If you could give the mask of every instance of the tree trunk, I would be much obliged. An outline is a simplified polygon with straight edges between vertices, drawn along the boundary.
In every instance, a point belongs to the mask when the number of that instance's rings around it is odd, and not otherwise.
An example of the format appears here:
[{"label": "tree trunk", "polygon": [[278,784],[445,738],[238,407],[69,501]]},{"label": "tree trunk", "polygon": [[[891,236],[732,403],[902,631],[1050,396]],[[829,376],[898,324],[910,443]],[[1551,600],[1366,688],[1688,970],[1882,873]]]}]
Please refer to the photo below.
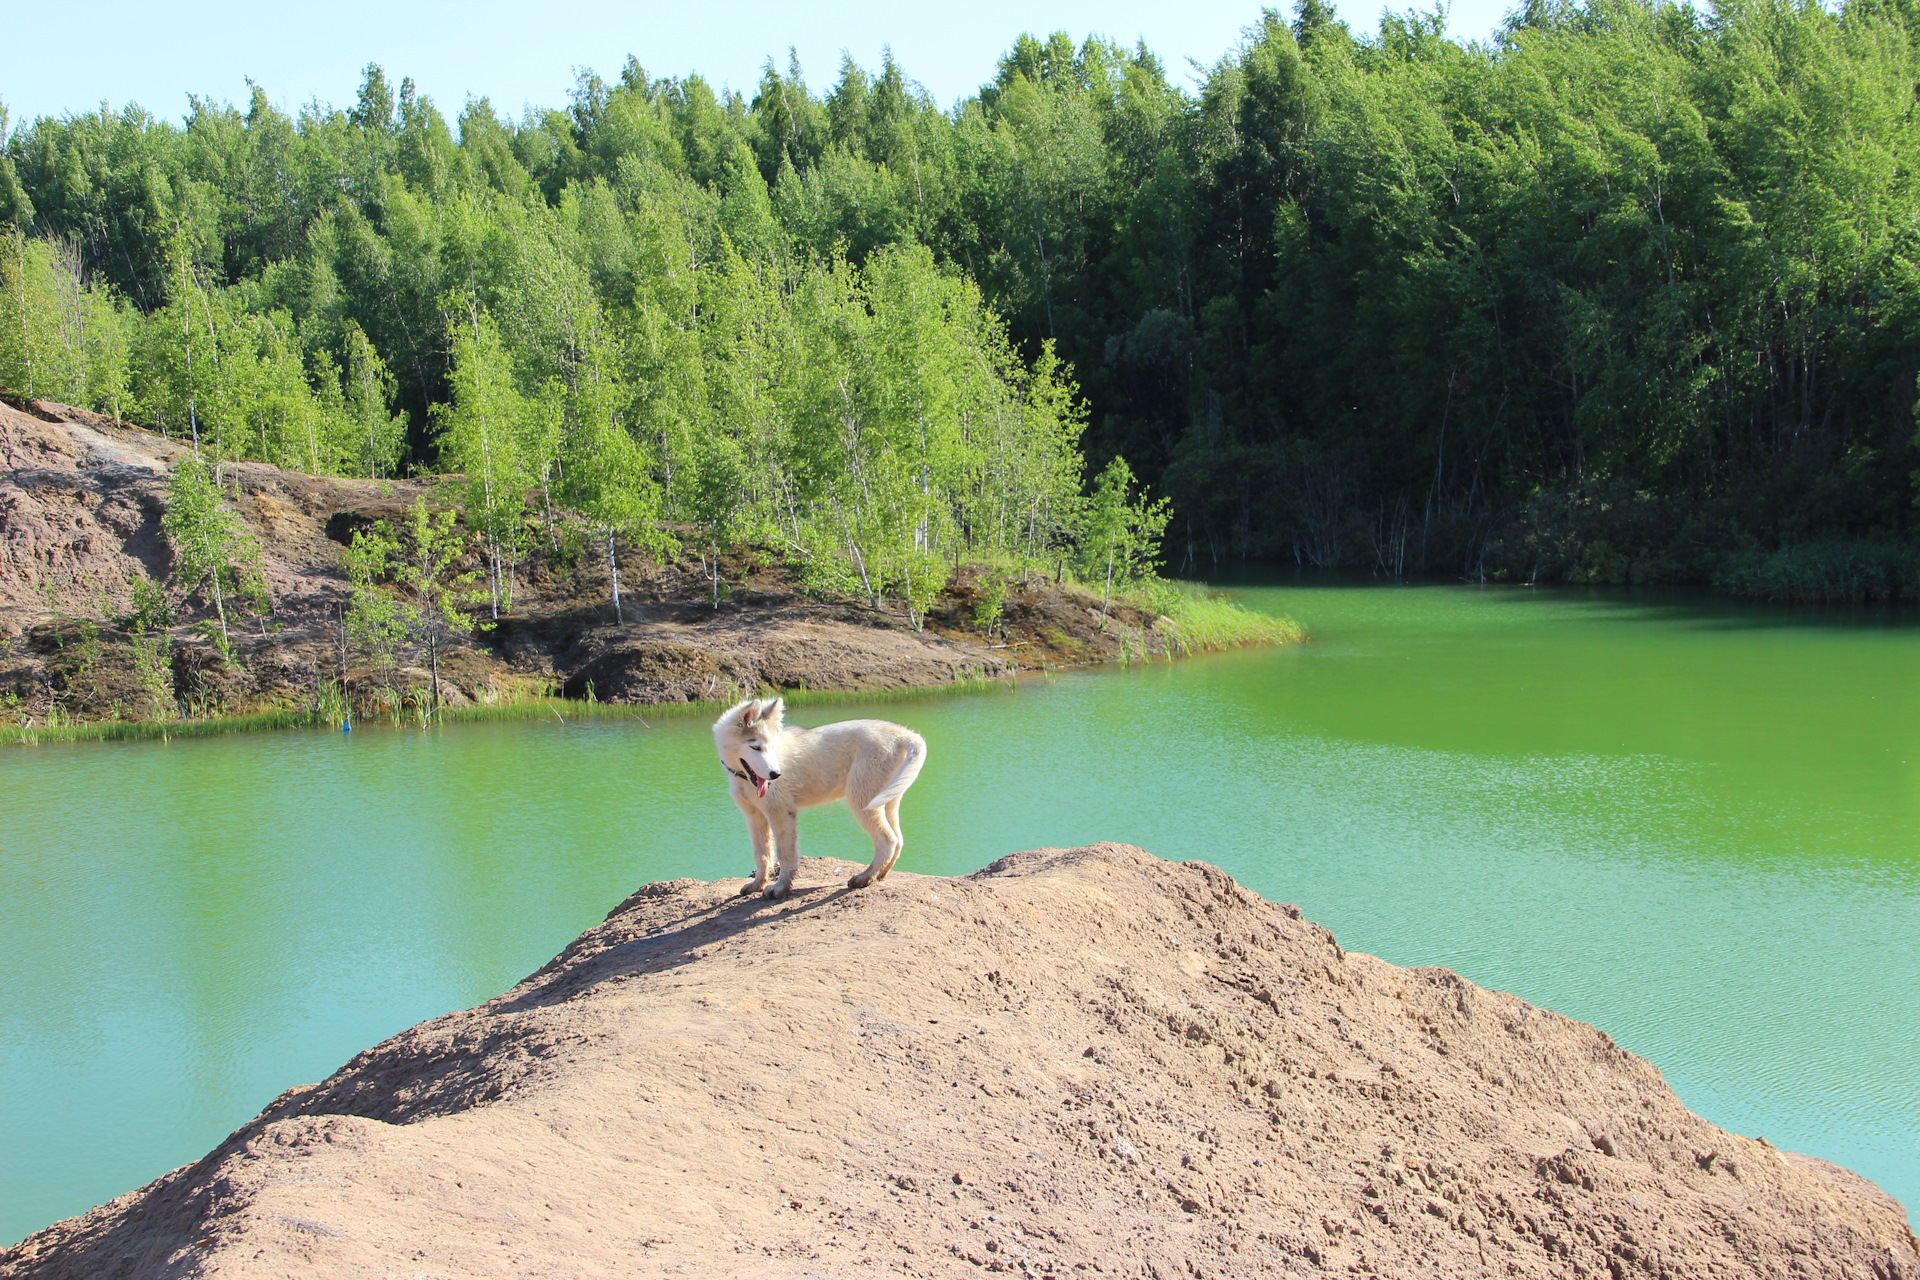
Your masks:
[{"label": "tree trunk", "polygon": [[183,342],[185,350],[185,366],[187,378],[187,407],[192,446],[196,457],[200,456],[200,447],[197,429],[197,417],[192,375],[190,297],[183,292]]},{"label": "tree trunk", "polygon": [[616,531],[609,525],[606,530],[606,552],[611,584],[612,601],[616,616],[616,622],[623,622],[618,573],[616,547]]},{"label": "tree trunk", "polygon": [[863,585],[863,591],[867,594],[871,607],[877,610],[881,607],[880,593],[869,576],[862,556],[857,545],[849,536],[848,545]]},{"label": "tree trunk", "polygon": [[1113,568],[1114,550],[1110,545],[1107,567],[1102,609],[1100,617],[1100,629],[1104,632],[1110,602]]},{"label": "tree trunk", "polygon": [[500,586],[499,553],[497,540],[490,530],[488,537],[490,601],[491,617],[496,623],[499,617],[501,593]]},{"label": "tree trunk", "polygon": [[340,680],[343,709],[343,728],[351,728],[351,714],[350,691],[348,677],[348,649],[347,632],[344,620],[345,608],[343,604],[339,609],[340,671]]},{"label": "tree trunk", "polygon": [[224,644],[230,656],[231,643],[224,611],[223,597],[221,592],[219,571],[216,567],[212,574],[213,592]]},{"label": "tree trunk", "polygon": [[1043,295],[1047,317],[1049,338],[1055,338],[1053,314],[1051,309],[1050,286],[1050,274],[1044,252],[1044,238],[1040,227],[1038,205],[1036,200],[1034,211],[1034,222],[1043,286]]}]

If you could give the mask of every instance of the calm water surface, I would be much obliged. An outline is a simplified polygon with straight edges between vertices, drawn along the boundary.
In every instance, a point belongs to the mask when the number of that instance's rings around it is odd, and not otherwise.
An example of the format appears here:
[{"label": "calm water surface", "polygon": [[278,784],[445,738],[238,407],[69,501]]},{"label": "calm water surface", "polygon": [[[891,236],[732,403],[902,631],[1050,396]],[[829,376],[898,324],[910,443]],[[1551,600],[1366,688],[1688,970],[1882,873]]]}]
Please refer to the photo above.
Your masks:
[{"label": "calm water surface", "polygon": [[[1014,849],[1115,839],[1217,864],[1269,897],[1297,902],[1349,946],[1404,964],[1438,964],[1598,1025],[1657,1064],[1688,1104],[1717,1123],[1858,1168],[1911,1207],[1920,1203],[1920,631],[1878,615],[1811,615],[1679,598],[1439,587],[1245,587],[1250,605],[1295,614],[1316,637],[1310,646],[1022,683],[1018,692],[875,708],[924,732],[931,760],[905,805],[906,870],[962,873]],[[642,881],[743,874],[749,855],[702,722],[660,717],[649,726],[529,724],[4,750],[0,770],[0,1241],[8,1242],[200,1155],[287,1086],[321,1078],[358,1050],[423,1018],[483,1000],[527,974]],[[864,837],[837,807],[803,821],[803,850],[866,859]],[[854,703],[799,713],[803,723],[864,713]]]}]

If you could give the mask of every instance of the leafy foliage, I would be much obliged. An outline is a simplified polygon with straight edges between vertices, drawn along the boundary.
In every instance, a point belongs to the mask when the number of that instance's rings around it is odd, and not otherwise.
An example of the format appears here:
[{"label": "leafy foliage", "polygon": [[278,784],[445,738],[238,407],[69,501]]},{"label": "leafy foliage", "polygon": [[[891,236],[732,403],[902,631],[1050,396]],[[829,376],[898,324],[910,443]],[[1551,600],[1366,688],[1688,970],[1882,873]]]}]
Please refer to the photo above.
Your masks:
[{"label": "leafy foliage", "polygon": [[475,535],[460,526],[453,509],[430,509],[423,497],[410,508],[408,521],[398,531],[386,520],[356,531],[344,557],[353,599],[344,619],[347,633],[371,659],[389,694],[394,692],[395,676],[402,659],[423,652],[431,669],[433,712],[441,702],[438,657],[454,638],[470,635],[475,627],[471,611],[491,594],[476,587],[481,572],[461,567],[473,545]]},{"label": "leafy foliage", "polygon": [[266,584],[260,570],[260,550],[236,514],[224,507],[223,496],[211,470],[199,456],[187,456],[176,464],[169,480],[162,526],[174,551],[173,577],[190,593],[204,590],[215,605],[219,645],[223,654],[230,650],[229,603],[245,602],[264,610],[268,604]]},{"label": "leafy foliage", "polygon": [[1124,458],[1114,457],[1098,476],[1083,515],[1080,545],[1082,571],[1103,581],[1103,602],[1101,616],[1103,626],[1116,581],[1124,587],[1147,574],[1169,517],[1166,500],[1150,501],[1143,495],[1133,495],[1134,477]]},{"label": "leafy foliage", "polygon": [[258,89],[244,109],[199,98],[179,123],[132,108],[27,122],[5,138],[0,213],[22,232],[0,240],[0,382],[122,411],[225,456],[363,476],[458,466],[467,474],[500,608],[531,537],[519,501],[532,493],[551,542],[555,504],[584,513],[612,547],[657,548],[663,519],[703,538],[778,537],[817,580],[906,603],[960,554],[1046,561],[1079,540],[1084,458],[1121,457],[1168,505],[1177,566],[1235,555],[1605,579],[1703,577],[1735,551],[1823,537],[1901,539],[1910,531],[1919,314],[1915,246],[1920,22],[1909,8],[1864,0],[1833,7],[1746,0],[1707,12],[1643,0],[1544,0],[1521,8],[1492,43],[1458,45],[1432,16],[1390,14],[1368,35],[1304,0],[1291,23],[1270,11],[1187,93],[1147,49],[1021,36],[976,96],[942,111],[889,56],[875,73],[846,60],[824,88],[770,62],[752,95],[719,94],[701,78],[655,79],[631,59],[613,81],[584,73],[567,105],[506,120],[480,99],[449,123],[430,100],[371,66],[354,105],[284,114]]}]

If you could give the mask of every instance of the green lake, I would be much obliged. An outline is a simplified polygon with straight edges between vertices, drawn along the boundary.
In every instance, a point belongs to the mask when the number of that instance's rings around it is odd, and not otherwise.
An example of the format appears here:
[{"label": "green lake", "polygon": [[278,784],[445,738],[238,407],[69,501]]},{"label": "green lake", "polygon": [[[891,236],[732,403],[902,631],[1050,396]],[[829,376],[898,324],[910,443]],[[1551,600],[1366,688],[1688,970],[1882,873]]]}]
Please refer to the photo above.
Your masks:
[{"label": "green lake", "polygon": [[[795,712],[802,724],[871,713],[911,723],[930,741],[929,765],[904,804],[905,870],[960,874],[1018,849],[1122,839],[1173,859],[1202,858],[1332,928],[1344,945],[1403,964],[1437,964],[1597,1025],[1655,1063],[1689,1106],[1719,1124],[1853,1167],[1914,1208],[1920,1200],[1920,634],[1910,616],[1743,607],[1699,596],[1286,583],[1238,589],[1250,606],[1294,614],[1315,637],[1307,646],[1022,681],[1017,692]],[[200,1155],[287,1086],[323,1077],[359,1050],[423,1018],[490,997],[531,971],[643,881],[745,874],[750,856],[703,718],[276,734],[0,750],[0,1243],[95,1204]],[[802,820],[802,851],[866,859],[865,838],[837,806]]]}]

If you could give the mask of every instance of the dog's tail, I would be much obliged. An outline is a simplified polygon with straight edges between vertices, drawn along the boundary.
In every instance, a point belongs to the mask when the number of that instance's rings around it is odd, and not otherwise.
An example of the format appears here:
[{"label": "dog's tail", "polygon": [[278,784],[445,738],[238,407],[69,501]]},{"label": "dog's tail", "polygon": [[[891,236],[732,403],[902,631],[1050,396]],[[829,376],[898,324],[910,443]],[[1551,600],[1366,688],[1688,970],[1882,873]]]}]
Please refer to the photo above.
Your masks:
[{"label": "dog's tail", "polygon": [[886,785],[866,805],[868,811],[878,810],[901,797],[915,779],[926,758],[926,743],[916,734],[908,740],[906,756]]}]

